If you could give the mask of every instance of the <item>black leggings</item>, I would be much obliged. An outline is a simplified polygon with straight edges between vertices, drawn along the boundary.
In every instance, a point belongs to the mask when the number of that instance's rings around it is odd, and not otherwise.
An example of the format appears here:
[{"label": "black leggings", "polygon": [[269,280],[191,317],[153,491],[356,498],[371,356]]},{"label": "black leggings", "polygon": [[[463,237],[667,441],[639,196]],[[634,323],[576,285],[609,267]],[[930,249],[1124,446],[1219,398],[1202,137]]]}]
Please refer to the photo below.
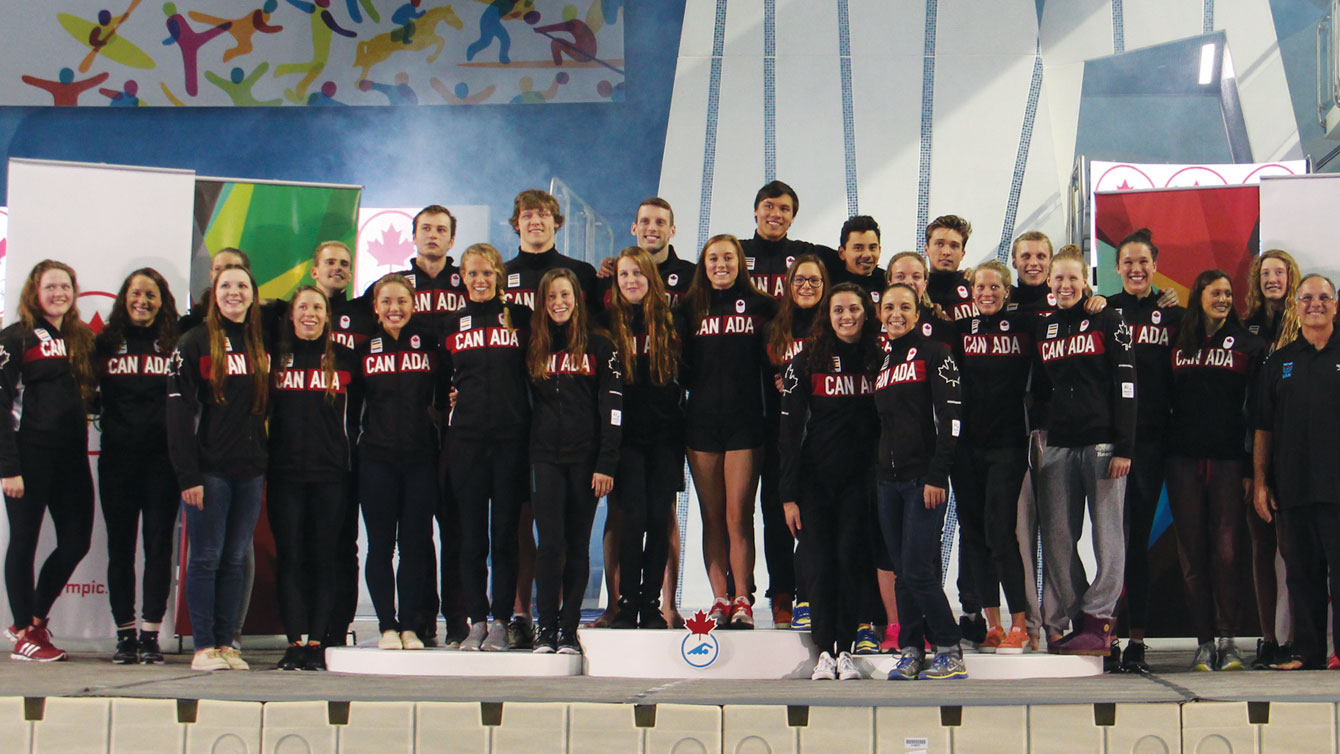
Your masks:
[{"label": "black leggings", "polygon": [[953,480],[960,533],[960,563],[969,558],[972,584],[982,607],[995,608],[1000,606],[999,595],[1003,588],[1010,613],[1025,612],[1027,604],[1023,566],[1016,532],[1018,501],[1027,465],[1026,447],[976,448],[959,444],[953,469]]},{"label": "black leggings", "polygon": [[1142,438],[1136,444],[1126,485],[1125,500],[1126,540],[1125,575],[1125,598],[1129,630],[1142,630],[1146,627],[1148,608],[1150,575],[1149,562],[1149,538],[1164,483],[1165,452],[1162,440]]},{"label": "black leggings", "polygon": [[619,507],[622,517],[619,547],[619,591],[622,598],[636,604],[658,601],[663,583],[669,545],[668,529],[671,524],[678,489],[682,482],[683,448],[666,445],[626,446],[621,449],[614,492],[609,500]]},{"label": "black leggings", "polygon": [[358,583],[360,571],[358,544],[360,509],[356,476],[352,473],[346,475],[344,484],[346,499],[341,526],[335,542],[334,567],[334,577],[331,614],[325,639],[328,643],[343,644],[349,627],[353,622],[357,609],[359,597]]},{"label": "black leggings", "polygon": [[142,620],[150,624],[163,621],[170,588],[174,530],[180,504],[180,495],[174,471],[167,453],[144,453],[132,448],[120,448],[104,445],[98,459],[100,497],[107,538],[107,589],[113,617],[118,627],[133,624],[135,619],[137,544],[141,527],[143,534],[144,566],[142,581]]},{"label": "black leggings", "polygon": [[591,530],[597,501],[591,488],[594,462],[571,464],[533,463],[532,470],[531,500],[538,536],[535,565],[537,606],[540,627],[575,630],[580,620],[582,602],[589,574],[589,550]]},{"label": "black leggings", "polygon": [[1302,658],[1306,669],[1322,669],[1326,664],[1328,605],[1332,623],[1333,643],[1340,647],[1340,600],[1328,599],[1340,585],[1340,504],[1312,503],[1279,508],[1277,514],[1279,539],[1283,550],[1287,574],[1286,578],[1294,612],[1294,649]]},{"label": "black leggings", "polygon": [[280,617],[290,643],[299,641],[305,632],[309,641],[320,642],[326,637],[334,596],[336,548],[347,502],[342,473],[332,482],[299,482],[273,476],[268,483],[267,510],[278,553],[277,589]]},{"label": "black leggings", "polygon": [[763,527],[763,548],[769,583],[765,595],[771,598],[784,594],[797,595],[796,541],[786,525],[780,497],[780,455],[778,447],[778,428],[769,423],[763,444],[763,454],[760,477],[760,503]]},{"label": "black leggings", "polygon": [[[93,518],[93,489],[87,451],[83,448],[49,448],[26,443],[20,437],[19,448],[25,494],[20,498],[5,497],[10,536],[5,562],[5,580],[15,627],[24,628],[35,618],[44,619],[90,546]],[[43,563],[34,588],[34,562],[42,523],[47,510],[50,514],[56,535],[56,547]]]},{"label": "black leggings", "polygon": [[1239,539],[1244,522],[1244,509],[1242,463],[1238,460],[1203,459],[1175,456],[1167,459],[1166,472],[1170,506],[1179,548],[1179,557],[1199,643],[1205,643],[1218,636],[1232,636],[1234,621],[1238,613],[1238,582],[1234,548]]},{"label": "black leggings", "polygon": [[865,477],[853,479],[807,479],[802,481],[798,502],[801,518],[801,529],[798,536],[798,553],[804,565],[802,570],[810,600],[813,640],[819,651],[835,653],[849,650],[854,640],[858,624],[869,617],[871,593],[876,589],[870,547],[870,530],[875,521],[871,514],[872,489]]},{"label": "black leggings", "polygon": [[[1276,612],[1279,595],[1279,586],[1276,568],[1276,553],[1287,560],[1287,542],[1278,535],[1280,520],[1279,516],[1274,516],[1270,523],[1261,519],[1252,506],[1247,506],[1246,516],[1251,543],[1251,557],[1254,592],[1262,636],[1277,641],[1287,638],[1276,636],[1277,618]],[[1292,612],[1292,595],[1289,595],[1288,609]]]},{"label": "black leggings", "polygon": [[[425,553],[431,542],[429,531],[438,496],[436,470],[433,462],[423,462],[403,467],[397,464],[364,458],[360,460],[359,478],[360,496],[368,543],[365,576],[377,616],[380,630],[422,630],[416,621],[422,603]],[[398,548],[399,562],[393,571],[392,555]],[[400,613],[396,613],[397,595]]]},{"label": "black leggings", "polygon": [[466,612],[471,621],[477,623],[486,620],[491,610],[495,620],[506,620],[511,616],[517,587],[519,517],[522,500],[526,492],[527,454],[525,440],[486,442],[455,439],[452,443],[452,462],[451,475],[459,517],[460,577]]}]

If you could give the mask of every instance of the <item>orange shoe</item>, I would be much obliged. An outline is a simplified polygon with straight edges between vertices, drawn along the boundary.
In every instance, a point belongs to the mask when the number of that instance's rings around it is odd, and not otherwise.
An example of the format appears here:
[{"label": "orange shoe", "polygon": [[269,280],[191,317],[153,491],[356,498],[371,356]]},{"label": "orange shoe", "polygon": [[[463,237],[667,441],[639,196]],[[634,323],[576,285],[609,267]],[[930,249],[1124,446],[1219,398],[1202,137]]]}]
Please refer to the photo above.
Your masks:
[{"label": "orange shoe", "polygon": [[1005,637],[1004,629],[1000,626],[994,626],[988,630],[984,639],[978,646],[978,651],[982,653],[995,653],[997,648]]},{"label": "orange shoe", "polygon": [[1013,627],[1000,641],[996,649],[996,653],[1001,654],[1024,654],[1026,647],[1031,645],[1030,638],[1026,630],[1018,627]]}]

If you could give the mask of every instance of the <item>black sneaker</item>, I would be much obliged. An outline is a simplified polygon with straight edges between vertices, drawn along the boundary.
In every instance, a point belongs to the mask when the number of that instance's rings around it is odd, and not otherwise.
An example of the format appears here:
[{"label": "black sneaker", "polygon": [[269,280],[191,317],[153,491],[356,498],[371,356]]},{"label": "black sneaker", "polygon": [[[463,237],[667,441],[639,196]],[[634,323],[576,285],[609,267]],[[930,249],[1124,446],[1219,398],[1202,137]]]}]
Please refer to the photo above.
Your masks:
[{"label": "black sneaker", "polygon": [[151,635],[142,632],[138,641],[138,650],[140,663],[145,664],[161,664],[165,661],[160,649],[156,631]]},{"label": "black sneaker", "polygon": [[554,627],[543,627],[539,629],[538,634],[534,642],[533,652],[539,654],[550,654],[558,652],[558,630]]},{"label": "black sneaker", "polygon": [[616,629],[634,629],[638,627],[638,609],[636,603],[631,600],[625,598],[621,598],[618,603],[618,611],[610,623],[610,627]]},{"label": "black sneaker", "polygon": [[1121,669],[1128,673],[1150,673],[1150,667],[1146,660],[1146,648],[1143,642],[1133,642],[1128,642],[1121,661]]},{"label": "black sneaker", "polygon": [[281,670],[291,671],[301,669],[306,661],[306,657],[305,648],[300,645],[289,645],[286,649],[283,655],[277,664],[277,668]]},{"label": "black sneaker", "polygon": [[661,607],[658,599],[653,598],[652,600],[644,602],[640,605],[638,627],[645,629],[667,629],[669,626],[664,616],[661,611]]},{"label": "black sneaker", "polygon": [[975,619],[970,619],[966,616],[960,616],[959,623],[960,629],[964,640],[971,643],[975,646],[980,644],[985,641],[988,629],[987,623],[984,616],[979,613]]},{"label": "black sneaker", "polygon": [[304,647],[302,670],[307,671],[323,671],[327,670],[324,646],[310,644]]},{"label": "black sneaker", "polygon": [[576,629],[560,629],[558,633],[557,642],[557,652],[560,654],[582,654],[582,650],[577,635]]},{"label": "black sneaker", "polygon": [[534,627],[530,615],[514,615],[507,626],[508,648],[513,649],[532,649],[534,644]]},{"label": "black sneaker", "polygon": [[1123,671],[1122,662],[1122,651],[1117,639],[1113,639],[1111,643],[1110,650],[1108,654],[1104,656],[1103,665],[1103,673],[1114,673]]},{"label": "black sneaker", "polygon": [[1251,664],[1252,670],[1265,670],[1269,669],[1279,655],[1280,648],[1277,642],[1258,638],[1256,655]]},{"label": "black sneaker", "polygon": [[115,664],[135,664],[139,661],[138,650],[138,641],[132,636],[127,636],[120,639],[117,643],[115,652],[112,661]]}]

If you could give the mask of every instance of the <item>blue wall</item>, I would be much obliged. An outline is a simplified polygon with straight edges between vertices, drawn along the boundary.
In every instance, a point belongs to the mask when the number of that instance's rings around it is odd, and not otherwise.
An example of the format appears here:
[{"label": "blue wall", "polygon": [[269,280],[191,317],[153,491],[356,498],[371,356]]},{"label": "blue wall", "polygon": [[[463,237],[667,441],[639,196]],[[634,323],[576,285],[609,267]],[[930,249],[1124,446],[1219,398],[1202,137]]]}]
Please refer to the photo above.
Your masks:
[{"label": "blue wall", "polygon": [[[0,146],[3,156],[185,168],[213,176],[362,184],[364,206],[421,206],[429,203],[491,205],[493,222],[492,241],[507,254],[517,245],[507,222],[513,196],[523,188],[547,187],[551,177],[558,176],[619,228],[640,200],[657,193],[685,0],[625,4],[626,99],[622,102],[585,104],[320,108],[294,107],[256,108],[0,108]],[[6,178],[0,174],[0,205],[8,204]]]}]

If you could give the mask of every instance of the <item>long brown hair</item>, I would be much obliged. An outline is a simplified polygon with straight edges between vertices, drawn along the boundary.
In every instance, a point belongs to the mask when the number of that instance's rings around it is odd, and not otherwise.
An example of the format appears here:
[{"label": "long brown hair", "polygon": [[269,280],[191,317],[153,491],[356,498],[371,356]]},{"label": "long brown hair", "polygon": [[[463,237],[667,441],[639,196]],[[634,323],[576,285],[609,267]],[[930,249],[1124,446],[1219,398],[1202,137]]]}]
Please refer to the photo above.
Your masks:
[{"label": "long brown hair", "polygon": [[[528,371],[533,381],[539,382],[547,378],[547,366],[550,356],[558,350],[566,350],[577,360],[584,356],[588,343],[589,328],[586,309],[580,284],[574,272],[566,268],[552,268],[540,280],[536,294],[536,307],[532,315],[531,330],[527,356]],[[568,281],[572,288],[574,302],[572,314],[567,324],[568,342],[558,347],[553,342],[552,323],[545,304],[550,287],[560,279]]]},{"label": "long brown hair", "polygon": [[240,265],[226,265],[219,273],[211,287],[210,299],[212,303],[206,314],[205,323],[209,339],[211,366],[209,380],[214,401],[220,404],[227,403],[224,390],[228,369],[226,338],[223,328],[224,318],[219,312],[216,299],[218,284],[226,272],[236,269],[246,274],[253,293],[252,300],[244,319],[244,346],[252,365],[252,414],[264,414],[266,409],[268,394],[269,364],[263,339],[261,317],[255,279],[250,270]]},{"label": "long brown hair", "polygon": [[[464,266],[466,258],[470,256],[477,256],[485,260],[493,268],[495,275],[495,287],[494,298],[505,304],[506,299],[504,289],[504,285],[507,275],[505,265],[498,250],[488,243],[476,243],[468,247],[462,254],[460,258],[460,273],[463,284],[465,280]],[[504,304],[503,311],[502,325],[506,330],[511,331],[515,329],[508,309]]]},{"label": "long brown hair", "polygon": [[[1230,276],[1221,269],[1204,270],[1194,279],[1185,313],[1179,325],[1174,349],[1193,357],[1200,349],[1207,336],[1208,330],[1208,318],[1203,308],[1202,299],[1204,290],[1211,284],[1222,279],[1232,283]],[[1236,324],[1240,321],[1235,307],[1230,307],[1226,323]]]},{"label": "long brown hair", "polygon": [[175,301],[167,282],[157,270],[151,267],[144,267],[131,272],[124,281],[115,299],[106,326],[97,334],[96,343],[103,354],[113,352],[125,344],[125,329],[130,325],[128,310],[128,294],[131,283],[137,277],[147,277],[158,287],[161,307],[154,321],[159,347],[166,353],[174,347],[179,334],[178,327],[179,318]]},{"label": "long brown hair", "polygon": [[19,318],[26,328],[31,330],[38,326],[51,327],[50,323],[46,320],[38,299],[41,278],[46,272],[54,270],[66,272],[72,284],[71,304],[58,330],[66,342],[68,366],[78,386],[81,397],[85,402],[91,401],[96,391],[97,382],[92,361],[94,334],[91,328],[82,321],[77,305],[79,287],[74,269],[65,263],[49,259],[38,262],[30,272],[22,287],[18,307]]},{"label": "long brown hair", "polygon": [[861,302],[865,317],[860,340],[861,370],[872,376],[878,371],[885,353],[879,344],[879,327],[878,314],[869,294],[854,282],[838,283],[831,291],[827,290],[818,306],[820,310],[817,314],[811,331],[812,339],[798,358],[805,358],[812,373],[828,369],[837,346],[838,338],[832,326],[831,309],[832,298],[839,293],[854,294]]},{"label": "long brown hair", "polygon": [[755,294],[760,296],[765,295],[757,289],[748,273],[742,247],[737,237],[729,234],[718,234],[708,239],[700,252],[692,281],[681,305],[688,316],[690,331],[695,331],[709,308],[712,287],[705,270],[705,254],[707,249],[719,242],[726,242],[734,247],[738,261],[738,269],[737,276],[730,290],[740,294]]},{"label": "long brown hair", "polygon": [[[292,320],[300,295],[310,292],[321,297],[326,307],[326,319],[319,337],[324,341],[324,348],[320,363],[323,377],[326,385],[325,398],[327,404],[333,404],[338,391],[335,376],[335,345],[330,333],[331,310],[328,296],[317,285],[309,284],[298,288],[293,295],[290,304],[288,322],[281,330],[280,346],[276,362],[281,370],[286,368],[288,358],[293,352],[294,345],[297,339],[296,330]],[[278,376],[279,370],[274,371]]]},{"label": "long brown hair", "polygon": [[825,266],[817,256],[809,254],[800,255],[787,271],[785,278],[784,292],[776,314],[771,322],[767,348],[769,360],[777,367],[785,363],[786,357],[795,341],[792,332],[795,313],[798,308],[794,298],[793,282],[799,268],[806,263],[813,264],[819,269],[822,282],[820,301],[816,304],[816,308],[823,305],[827,298],[830,287],[830,280]]},{"label": "long brown hair", "polygon": [[[611,336],[621,355],[626,383],[631,384],[636,381],[636,365],[640,355],[637,350],[633,319],[639,306],[643,314],[646,333],[650,380],[653,385],[664,386],[675,379],[681,348],[679,334],[674,326],[668,296],[652,257],[638,246],[628,246],[617,255],[615,265],[615,283],[611,288],[610,318]],[[647,280],[648,291],[639,305],[628,301],[617,284],[618,263],[624,259],[632,259]]]}]

